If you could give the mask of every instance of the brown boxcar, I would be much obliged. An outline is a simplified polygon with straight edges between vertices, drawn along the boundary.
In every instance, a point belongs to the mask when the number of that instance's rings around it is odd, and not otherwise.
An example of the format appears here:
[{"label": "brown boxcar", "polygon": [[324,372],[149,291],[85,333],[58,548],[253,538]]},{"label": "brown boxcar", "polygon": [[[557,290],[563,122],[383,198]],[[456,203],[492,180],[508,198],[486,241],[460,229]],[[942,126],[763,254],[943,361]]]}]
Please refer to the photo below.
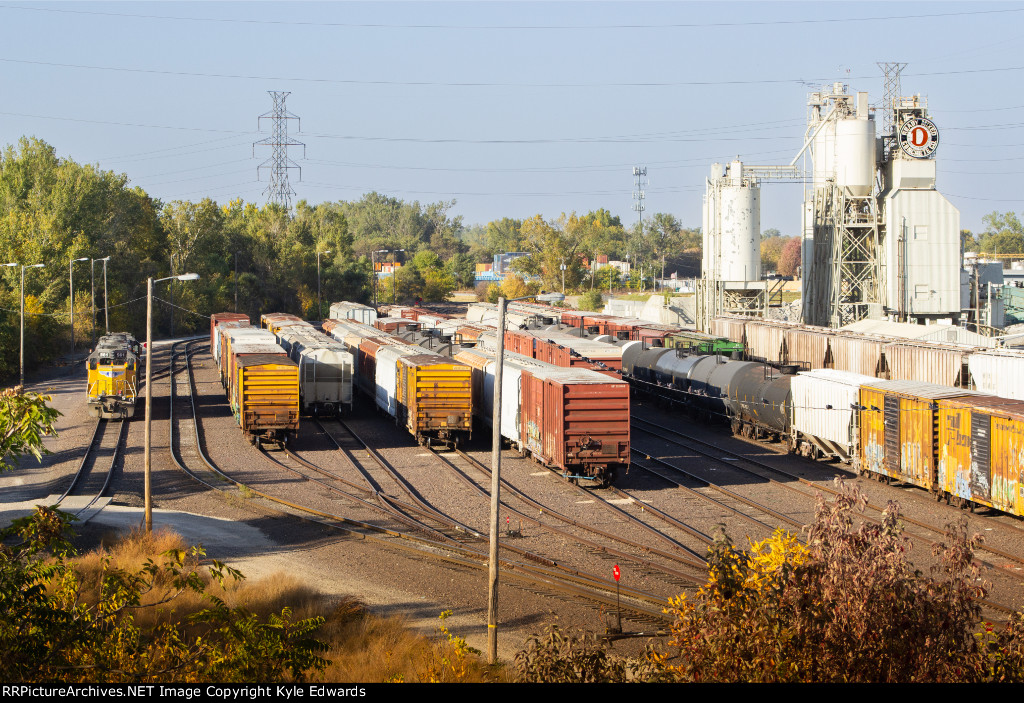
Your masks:
[{"label": "brown boxcar", "polygon": [[509,330],[505,332],[505,338],[504,342],[506,351],[533,358],[535,356],[536,338],[531,334],[526,332]]},{"label": "brown boxcar", "polygon": [[543,463],[554,468],[570,480],[595,479],[602,483],[610,483],[618,470],[628,468],[630,457],[629,387],[626,382],[613,380],[589,370],[577,369],[538,369],[522,372],[521,387],[521,432],[526,449]]},{"label": "brown boxcar", "polygon": [[378,317],[374,322],[374,327],[379,330],[391,334],[400,334],[406,331],[414,331],[419,329],[419,323],[408,318],[400,317]]},{"label": "brown boxcar", "polygon": [[221,352],[225,343],[225,339],[224,334],[226,329],[252,328],[247,320],[220,320],[213,326],[210,351],[215,361],[220,365],[222,356]]},{"label": "brown boxcar", "polygon": [[216,313],[211,316],[210,331],[210,349],[212,355],[216,345],[216,328],[219,323],[226,322],[239,322],[249,323],[249,319],[247,315],[236,313],[222,312],[224,313]]},{"label": "brown boxcar", "polygon": [[650,346],[665,346],[665,338],[680,331],[681,327],[669,325],[647,324],[635,329],[632,339],[643,342]]},{"label": "brown boxcar", "polygon": [[587,315],[593,314],[586,311],[572,310],[564,310],[561,315],[561,323],[567,326],[578,328],[582,328],[583,324],[583,318]]}]

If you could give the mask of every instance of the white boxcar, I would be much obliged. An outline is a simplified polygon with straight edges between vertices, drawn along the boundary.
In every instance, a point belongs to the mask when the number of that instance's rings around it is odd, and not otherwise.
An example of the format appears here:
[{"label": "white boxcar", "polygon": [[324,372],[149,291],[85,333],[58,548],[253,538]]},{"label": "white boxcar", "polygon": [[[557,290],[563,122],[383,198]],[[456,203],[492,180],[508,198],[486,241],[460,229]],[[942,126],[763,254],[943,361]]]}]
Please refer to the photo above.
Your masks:
[{"label": "white boxcar", "polygon": [[832,369],[820,369],[797,373],[791,381],[792,405],[792,441],[794,448],[806,455],[814,453],[836,457],[848,463],[855,456],[858,438],[856,425],[859,414],[853,408],[859,404],[859,390],[862,384],[878,382],[877,378],[852,372]]},{"label": "white boxcar", "polygon": [[338,302],[331,305],[329,314],[330,318],[340,320],[353,320],[365,324],[372,325],[377,318],[377,314],[374,308],[361,304],[349,302]]},{"label": "white boxcar", "polygon": [[424,353],[421,348],[400,344],[380,346],[376,353],[375,376],[375,397],[377,406],[385,411],[392,417],[397,417],[398,409],[398,379],[397,366],[399,357],[416,355]]},{"label": "white boxcar", "polygon": [[968,365],[974,388],[981,392],[1009,399],[1024,400],[1024,352],[1008,351],[974,352],[968,358]]},{"label": "white boxcar", "polygon": [[301,408],[303,412],[315,415],[325,414],[330,415],[339,413],[344,405],[351,411],[353,400],[353,357],[340,342],[329,341],[322,344],[303,344],[298,354]]}]

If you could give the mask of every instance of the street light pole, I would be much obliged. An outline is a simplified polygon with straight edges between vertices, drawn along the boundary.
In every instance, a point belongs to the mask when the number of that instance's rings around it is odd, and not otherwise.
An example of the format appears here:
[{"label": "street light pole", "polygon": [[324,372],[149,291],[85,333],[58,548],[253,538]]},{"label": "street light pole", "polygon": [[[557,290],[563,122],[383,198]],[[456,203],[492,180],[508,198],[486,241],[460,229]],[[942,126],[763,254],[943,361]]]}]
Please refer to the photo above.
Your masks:
[{"label": "street light pole", "polygon": [[321,254],[327,255],[332,253],[331,249],[324,252],[317,252],[317,272],[318,294],[318,298],[317,319],[321,319],[323,317],[322,312],[321,287],[321,273],[320,260]]},{"label": "street light pole", "polygon": [[95,348],[96,340],[95,328],[96,318],[95,291],[94,266],[96,259],[90,259],[90,275],[91,297],[91,306],[92,310],[91,317],[91,343],[93,348]]},{"label": "street light pole", "polygon": [[497,619],[498,597],[498,539],[500,491],[501,443],[501,415],[506,308],[509,302],[533,298],[536,296],[526,296],[509,300],[499,296],[498,303],[498,327],[492,415],[492,465],[490,497],[488,608],[487,632],[488,664],[494,664],[497,660]]},{"label": "street light pole", "polygon": [[396,306],[398,304],[397,293],[397,277],[396,254],[400,252],[404,253],[404,249],[392,250],[392,258],[393,296],[393,302]]},{"label": "street light pole", "polygon": [[105,327],[105,334],[109,335],[109,311],[107,285],[107,263],[110,259],[110,255],[100,260],[103,262],[104,297]]},{"label": "street light pole", "polygon": [[69,278],[70,300],[70,319],[71,345],[70,364],[73,374],[74,366],[74,299],[73,276],[73,264],[76,262],[87,261],[89,257],[80,257],[82,258],[72,259],[69,264]]},{"label": "street light pole", "polygon": [[380,253],[387,254],[385,253],[390,253],[390,250],[374,250],[371,254],[372,281],[374,300],[374,308],[378,308],[378,286],[379,278],[378,278],[375,266],[375,254]]},{"label": "street light pole", "polygon": [[177,276],[172,276],[159,279],[148,278],[147,285],[147,316],[146,349],[145,406],[144,441],[144,494],[145,530],[147,534],[152,533],[152,500],[151,477],[151,403],[152,399],[151,376],[151,363],[153,351],[152,340],[152,304],[154,284],[172,279],[181,281],[196,280],[200,277],[194,272]]},{"label": "street light pole", "polygon": [[110,257],[108,256],[101,259],[91,259],[91,290],[92,312],[92,344],[95,348],[96,340],[96,310],[95,293],[94,270],[94,265],[98,260],[104,263],[104,294],[106,297],[106,262]]},{"label": "street light pole", "polygon": [[20,385],[24,388],[24,328],[25,306],[25,297],[24,293],[25,273],[25,268],[38,268],[45,265],[41,263],[29,266],[21,265],[21,287],[20,320]]}]

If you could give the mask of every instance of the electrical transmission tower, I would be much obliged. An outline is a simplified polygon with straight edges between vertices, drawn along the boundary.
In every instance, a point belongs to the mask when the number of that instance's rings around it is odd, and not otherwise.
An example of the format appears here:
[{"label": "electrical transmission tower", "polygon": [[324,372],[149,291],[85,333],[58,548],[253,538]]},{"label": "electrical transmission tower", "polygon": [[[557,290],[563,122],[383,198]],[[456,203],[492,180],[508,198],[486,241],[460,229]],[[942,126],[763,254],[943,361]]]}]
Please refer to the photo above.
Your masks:
[{"label": "electrical transmission tower", "polygon": [[[273,130],[271,136],[253,143],[253,154],[257,145],[272,146],[272,156],[257,167],[258,179],[260,169],[269,168],[271,173],[270,182],[264,193],[268,199],[268,203],[278,203],[287,210],[291,210],[291,199],[295,192],[289,184],[288,170],[292,168],[298,169],[301,181],[301,168],[288,157],[288,146],[303,146],[305,158],[305,144],[288,137],[288,119],[300,119],[286,110],[285,101],[290,92],[268,91],[273,100],[273,109],[258,118],[258,122],[265,118],[273,120]],[[298,127],[301,131],[301,121]]]}]

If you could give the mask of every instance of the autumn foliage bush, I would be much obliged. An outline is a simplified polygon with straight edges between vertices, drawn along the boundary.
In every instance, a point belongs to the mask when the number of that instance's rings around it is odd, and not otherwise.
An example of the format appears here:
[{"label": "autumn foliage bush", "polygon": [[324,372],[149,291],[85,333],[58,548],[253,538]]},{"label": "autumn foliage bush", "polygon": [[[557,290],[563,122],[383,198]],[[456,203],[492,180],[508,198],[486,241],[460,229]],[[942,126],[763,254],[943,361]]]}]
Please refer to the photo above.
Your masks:
[{"label": "autumn foliage bush", "polygon": [[671,651],[652,655],[665,671],[680,681],[800,682],[969,682],[1024,679],[1023,632],[1019,616],[999,630],[981,620],[980,600],[985,594],[973,556],[981,538],[969,537],[963,521],[949,527],[947,544],[934,549],[940,561],[929,576],[913,568],[908,559],[912,545],[901,529],[897,504],[890,502],[879,523],[862,522],[854,527],[854,512],[867,502],[856,489],[844,489],[831,504],[820,499],[814,522],[808,527],[806,545],[781,532],[743,552],[725,538],[711,550],[709,582],[692,597],[673,598],[668,611],[677,617],[672,629]]},{"label": "autumn foliage bush", "polygon": [[[934,548],[938,563],[927,576],[910,564],[911,540],[902,532],[897,503],[890,503],[879,522],[855,521],[855,513],[867,503],[858,490],[840,485],[840,493],[832,503],[820,499],[813,523],[806,528],[805,542],[782,530],[744,551],[723,535],[709,551],[709,581],[694,594],[672,598],[666,611],[675,617],[668,646],[648,648],[648,668],[632,665],[632,680],[699,682],[1024,682],[1024,614],[1015,614],[1001,627],[981,620],[981,599],[987,594],[973,556],[981,538],[968,536],[965,521],[948,526],[947,543]],[[536,681],[552,675],[557,680],[622,681],[624,668],[608,662],[603,651],[587,648],[562,633],[549,632],[547,638],[536,638],[519,658],[523,678]]]}]

